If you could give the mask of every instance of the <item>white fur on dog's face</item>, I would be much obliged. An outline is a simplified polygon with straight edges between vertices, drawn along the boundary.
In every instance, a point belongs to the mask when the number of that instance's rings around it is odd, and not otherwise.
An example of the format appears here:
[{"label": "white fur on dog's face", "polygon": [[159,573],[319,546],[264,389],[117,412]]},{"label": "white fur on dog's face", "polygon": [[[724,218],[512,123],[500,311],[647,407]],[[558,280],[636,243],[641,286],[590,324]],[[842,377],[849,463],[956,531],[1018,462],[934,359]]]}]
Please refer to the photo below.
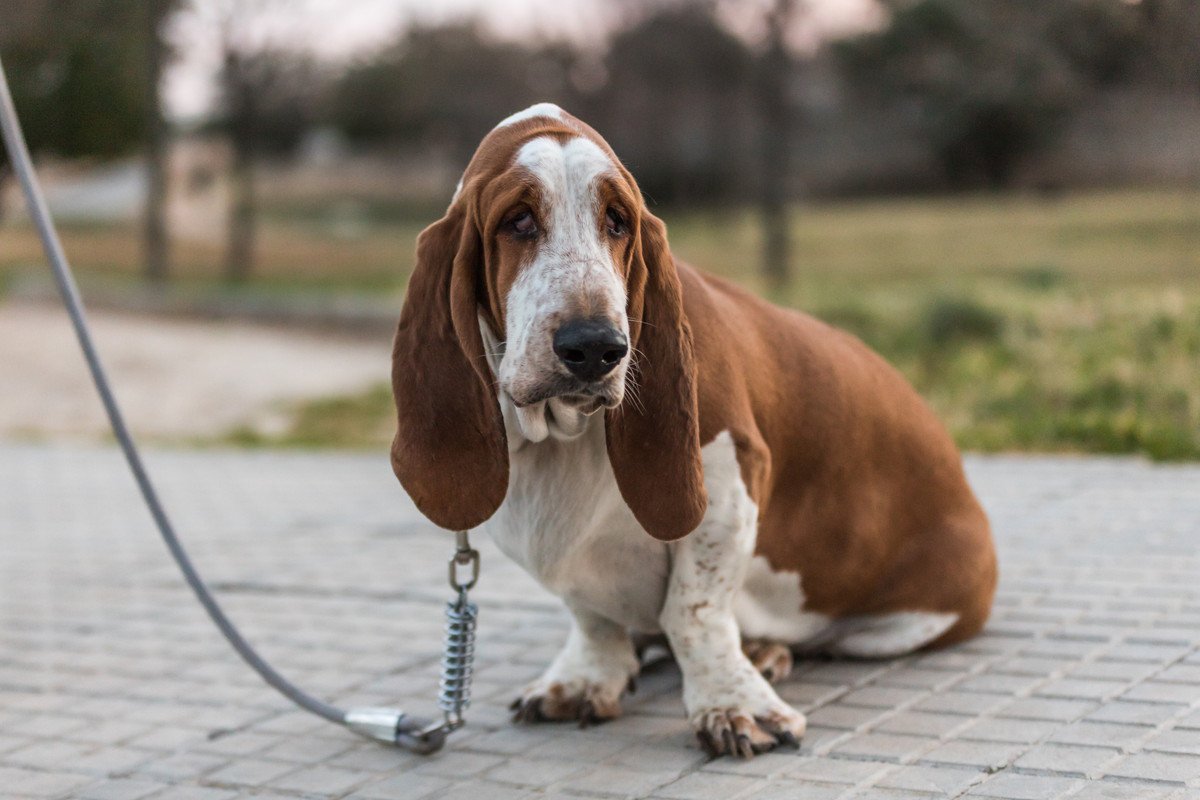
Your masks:
[{"label": "white fur on dog's face", "polygon": [[577,318],[604,319],[629,338],[625,283],[618,269],[604,224],[606,214],[599,179],[617,174],[611,158],[593,142],[580,136],[561,142],[551,137],[537,137],[525,143],[516,154],[515,163],[535,181],[536,207],[532,209],[539,230],[531,261],[523,266],[505,298],[505,338],[499,363],[493,363],[502,393],[513,402],[522,433],[530,441],[540,441],[551,435],[559,439],[572,438],[582,433],[587,416],[603,407],[616,407],[623,398],[628,356],[595,386],[584,387],[566,370],[553,350],[553,335],[563,323]]}]

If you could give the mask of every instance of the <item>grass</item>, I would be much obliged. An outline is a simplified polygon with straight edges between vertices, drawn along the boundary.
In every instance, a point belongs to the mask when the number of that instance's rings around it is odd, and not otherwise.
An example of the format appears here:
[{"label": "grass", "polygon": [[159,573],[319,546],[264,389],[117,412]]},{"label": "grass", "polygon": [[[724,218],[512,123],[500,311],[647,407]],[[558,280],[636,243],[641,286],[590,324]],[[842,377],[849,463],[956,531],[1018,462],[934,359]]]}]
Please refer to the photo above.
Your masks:
[{"label": "grass", "polygon": [[[674,252],[696,265],[737,280],[783,304],[801,308],[859,335],[908,376],[968,450],[1140,453],[1158,459],[1200,459],[1200,191],[1124,191],[1068,195],[1051,199],[1023,195],[831,202],[794,209],[795,281],[784,290],[763,285],[756,270],[760,239],[754,215],[746,212],[717,211],[667,215]],[[377,214],[356,238],[340,238],[309,209],[301,218],[279,213],[265,226],[259,288],[313,288],[399,294],[412,264],[413,240],[423,221]],[[334,398],[297,407],[291,430],[275,437],[235,431],[230,440],[251,444],[380,446],[390,438],[391,412],[386,387],[358,397]],[[72,228],[64,233],[68,250],[85,272],[132,277],[137,258],[130,229]],[[0,285],[16,265],[36,260],[36,244],[27,230],[0,229]],[[219,253],[195,245],[177,249],[183,282],[214,282]]]},{"label": "grass", "polygon": [[260,447],[265,446],[307,448],[333,446],[347,448],[370,448],[384,445],[390,441],[395,431],[395,413],[390,385],[382,384],[361,394],[342,397],[330,397],[299,404],[294,408],[290,427],[282,433],[267,434],[248,427],[235,428],[224,437],[223,443],[241,446]]}]

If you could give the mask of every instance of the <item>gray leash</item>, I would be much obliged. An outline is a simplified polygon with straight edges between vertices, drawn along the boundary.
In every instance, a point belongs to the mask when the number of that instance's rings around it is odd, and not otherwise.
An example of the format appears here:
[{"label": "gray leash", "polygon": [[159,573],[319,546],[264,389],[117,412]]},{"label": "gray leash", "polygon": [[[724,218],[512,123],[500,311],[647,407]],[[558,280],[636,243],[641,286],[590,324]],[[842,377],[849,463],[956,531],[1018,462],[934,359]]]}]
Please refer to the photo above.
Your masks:
[{"label": "gray leash", "polygon": [[[479,578],[479,553],[470,547],[466,531],[457,533],[457,547],[449,565],[449,581],[457,597],[447,604],[444,650],[438,704],[444,715],[443,720],[429,722],[410,717],[399,709],[377,708],[340,709],[309,695],[292,684],[266,662],[244,638],[214,599],[178,538],[146,470],[111,389],[88,326],[80,294],[37,179],[14,106],[3,65],[0,60],[0,126],[13,169],[20,182],[61,295],[113,431],[148,508],[167,547],[201,605],[237,653],[264,681],[305,710],[346,727],[360,734],[425,755],[441,749],[448,734],[463,725],[462,711],[469,705],[477,608],[466,595]],[[459,576],[459,568],[470,568],[469,577],[462,581]]]}]

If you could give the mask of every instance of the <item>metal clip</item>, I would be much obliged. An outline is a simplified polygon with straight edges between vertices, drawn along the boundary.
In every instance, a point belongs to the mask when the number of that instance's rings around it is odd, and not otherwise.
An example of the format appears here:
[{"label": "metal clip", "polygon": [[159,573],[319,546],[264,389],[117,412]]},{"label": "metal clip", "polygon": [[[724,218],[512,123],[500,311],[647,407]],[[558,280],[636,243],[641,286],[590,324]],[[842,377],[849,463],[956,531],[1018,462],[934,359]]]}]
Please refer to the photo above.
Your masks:
[{"label": "metal clip", "polygon": [[407,715],[400,710],[385,708],[354,708],[345,713],[344,724],[356,733],[386,743],[399,746],[422,755],[430,754],[442,748],[450,729],[443,723],[430,723]]},{"label": "metal clip", "polygon": [[[478,551],[470,547],[467,531],[458,531],[456,535],[457,548],[448,566],[449,585],[457,592],[462,593],[474,587],[478,581],[480,570],[480,557]],[[459,567],[465,567],[470,566],[470,579],[464,583],[459,577]]]},{"label": "metal clip", "polygon": [[451,730],[445,723],[434,723],[421,725],[419,721],[413,720],[411,724],[404,724],[408,721],[401,721],[396,730],[395,743],[404,748],[420,755],[428,755],[441,750]]}]

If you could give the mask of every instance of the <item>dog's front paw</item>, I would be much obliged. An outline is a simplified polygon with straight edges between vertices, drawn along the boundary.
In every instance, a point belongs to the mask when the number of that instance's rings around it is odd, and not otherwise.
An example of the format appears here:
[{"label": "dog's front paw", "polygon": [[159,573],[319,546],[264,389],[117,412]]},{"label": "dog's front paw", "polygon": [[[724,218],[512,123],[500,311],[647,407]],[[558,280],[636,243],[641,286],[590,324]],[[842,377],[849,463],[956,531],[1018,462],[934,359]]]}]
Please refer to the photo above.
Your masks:
[{"label": "dog's front paw", "polygon": [[806,717],[782,700],[747,659],[739,665],[729,665],[695,674],[690,682],[685,679],[685,703],[688,709],[690,722],[703,748],[712,756],[731,755],[745,758],[774,749],[780,745],[796,747],[806,728]]},{"label": "dog's front paw", "polygon": [[528,686],[510,707],[515,722],[566,721],[578,721],[581,727],[613,719],[621,715],[620,697],[627,687],[631,692],[634,688],[634,679],[630,677],[599,682],[584,679],[566,680],[541,679]]},{"label": "dog's front paw", "polygon": [[781,703],[776,707],[757,714],[741,708],[704,709],[691,716],[691,722],[703,749],[712,756],[731,755],[746,758],[772,750],[781,745],[797,748],[806,728],[806,720],[804,715]]}]

